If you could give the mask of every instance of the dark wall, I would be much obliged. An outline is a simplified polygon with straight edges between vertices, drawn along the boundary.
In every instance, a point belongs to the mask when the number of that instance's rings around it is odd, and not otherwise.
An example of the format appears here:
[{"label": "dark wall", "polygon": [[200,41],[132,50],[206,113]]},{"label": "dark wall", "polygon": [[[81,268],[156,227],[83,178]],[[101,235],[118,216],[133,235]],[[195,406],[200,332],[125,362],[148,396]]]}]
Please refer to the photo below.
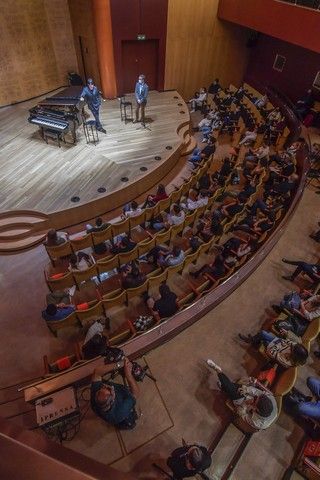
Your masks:
[{"label": "dark wall", "polygon": [[[317,73],[320,69],[320,54],[311,51],[266,35],[260,35],[257,45],[252,49],[246,74],[245,79],[248,83],[254,85],[258,90],[263,85],[270,85],[275,87],[294,101],[301,97],[307,89],[312,88],[312,84]],[[286,57],[286,62],[283,71],[279,72],[273,69],[273,64],[277,53]],[[317,98],[319,95],[318,91],[315,91]]]},{"label": "dark wall", "polygon": [[157,87],[159,91],[164,88],[165,57],[166,43],[167,21],[168,0],[111,0],[111,10],[114,48],[115,66],[116,72],[118,93],[123,91],[123,80],[122,53],[121,42],[125,40],[136,40],[138,34],[145,34],[147,39],[154,39],[159,41],[158,58],[158,83]]}]

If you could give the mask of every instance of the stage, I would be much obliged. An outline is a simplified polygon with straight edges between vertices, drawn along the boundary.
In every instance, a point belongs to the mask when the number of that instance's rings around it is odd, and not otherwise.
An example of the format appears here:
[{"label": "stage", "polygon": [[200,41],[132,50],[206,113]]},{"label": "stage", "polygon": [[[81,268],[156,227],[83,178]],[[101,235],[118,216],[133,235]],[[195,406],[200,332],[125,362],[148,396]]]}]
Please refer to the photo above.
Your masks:
[{"label": "stage", "polygon": [[[170,170],[190,140],[189,133],[190,118],[187,106],[181,96],[175,91],[160,92],[150,91],[146,112],[146,124],[150,129],[143,129],[140,123],[134,124],[121,122],[119,103],[119,99],[102,102],[100,119],[108,134],[99,133],[99,142],[96,146],[92,144],[86,144],[82,125],[77,128],[77,145],[61,143],[61,148],[51,139],[48,146],[40,135],[38,128],[28,122],[28,110],[38,102],[42,97],[0,110],[1,133],[0,212],[21,211],[36,211],[48,216],[57,227],[78,222],[120,206],[122,202],[141,194],[158,183]],[[126,100],[132,100],[135,108],[133,95],[126,95]],[[79,197],[78,202],[72,202],[72,197]],[[62,222],[60,216],[67,217],[68,221]],[[101,187],[106,190],[101,193],[97,192]]]}]

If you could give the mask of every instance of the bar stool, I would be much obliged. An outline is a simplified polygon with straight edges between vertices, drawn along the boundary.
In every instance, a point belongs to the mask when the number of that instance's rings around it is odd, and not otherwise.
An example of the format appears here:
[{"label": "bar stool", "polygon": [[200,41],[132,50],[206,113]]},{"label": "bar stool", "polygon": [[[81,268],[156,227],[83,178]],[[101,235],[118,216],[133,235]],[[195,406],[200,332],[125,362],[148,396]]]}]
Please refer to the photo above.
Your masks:
[{"label": "bar stool", "polygon": [[128,121],[133,121],[133,112],[132,103],[131,101],[127,101],[125,100],[125,96],[124,94],[121,98],[120,96],[120,107],[121,121],[125,120],[125,125],[127,122]]},{"label": "bar stool", "polygon": [[98,130],[97,129],[95,120],[90,120],[86,121],[84,117],[83,119],[83,128],[85,136],[86,142],[87,144],[92,143],[95,145],[99,142]]}]

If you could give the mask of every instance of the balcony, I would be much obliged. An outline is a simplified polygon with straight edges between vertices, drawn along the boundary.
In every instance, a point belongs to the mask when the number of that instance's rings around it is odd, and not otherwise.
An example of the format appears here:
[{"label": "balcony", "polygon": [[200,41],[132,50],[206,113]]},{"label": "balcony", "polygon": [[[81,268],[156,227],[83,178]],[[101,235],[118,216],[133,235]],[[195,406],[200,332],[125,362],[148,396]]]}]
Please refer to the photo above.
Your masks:
[{"label": "balcony", "polygon": [[[219,4],[218,15],[220,19],[229,21],[244,26],[271,36],[316,52],[320,54],[320,37],[319,32],[320,16],[319,11],[309,6],[319,7],[320,0],[236,0],[220,0]],[[302,8],[302,3],[304,7],[308,6],[310,8]]]}]

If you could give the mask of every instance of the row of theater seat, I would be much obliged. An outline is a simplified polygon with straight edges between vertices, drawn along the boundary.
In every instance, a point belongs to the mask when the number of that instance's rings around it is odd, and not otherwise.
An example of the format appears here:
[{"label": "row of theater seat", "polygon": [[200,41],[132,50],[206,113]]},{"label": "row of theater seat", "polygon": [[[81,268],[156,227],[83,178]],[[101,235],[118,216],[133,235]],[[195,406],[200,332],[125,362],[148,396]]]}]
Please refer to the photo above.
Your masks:
[{"label": "row of theater seat", "polygon": [[[158,271],[151,272],[147,281],[141,286],[134,289],[130,289],[121,292],[120,282],[117,289],[101,296],[101,300],[93,302],[88,307],[86,311],[77,312],[69,318],[62,321],[55,322],[49,321],[48,325],[50,329],[55,331],[65,325],[69,326],[70,323],[79,321],[83,326],[91,319],[109,312],[112,307],[126,303],[126,304],[134,297],[139,295],[151,287],[158,287],[164,281],[168,280],[175,274],[181,272],[193,262],[196,262],[202,254],[210,250],[220,238],[212,237],[211,241],[201,244],[197,252],[191,253],[187,250],[187,256],[184,262],[177,266],[168,268],[159,274]],[[188,278],[189,290],[178,301],[181,307],[191,303],[201,295],[206,293],[230,276],[236,268],[239,268],[245,261],[248,256],[242,257],[237,266],[229,270],[225,276],[217,280],[207,275],[197,283],[194,279]],[[135,252],[130,252],[127,254],[126,261],[139,257],[139,253],[145,254],[145,247],[152,247],[154,242],[158,238],[160,244],[168,242],[176,237],[178,233],[182,233],[182,227],[178,226],[174,236],[172,235],[174,227],[163,233],[158,233],[154,239],[143,245],[138,245]],[[190,216],[194,221],[202,215],[205,210],[213,206],[216,195],[210,199],[210,205],[198,208],[196,212],[192,213]],[[239,220],[244,213],[241,212],[232,219],[225,219],[223,223],[224,233],[228,232],[231,226]],[[128,337],[136,333],[130,321],[126,323],[126,334],[120,335],[119,340],[128,339]],[[118,265],[117,260],[111,259],[106,261],[106,264],[113,267]],[[248,204],[252,204],[257,194],[258,191],[248,199]],[[93,272],[90,268],[89,272],[80,273],[82,281],[85,274],[89,274],[90,277]],[[267,232],[259,240],[259,244],[265,239]],[[95,267],[99,269],[99,261]],[[111,344],[116,341],[111,338]],[[192,226],[192,221],[188,226]],[[226,186],[228,185],[229,177]]]}]

